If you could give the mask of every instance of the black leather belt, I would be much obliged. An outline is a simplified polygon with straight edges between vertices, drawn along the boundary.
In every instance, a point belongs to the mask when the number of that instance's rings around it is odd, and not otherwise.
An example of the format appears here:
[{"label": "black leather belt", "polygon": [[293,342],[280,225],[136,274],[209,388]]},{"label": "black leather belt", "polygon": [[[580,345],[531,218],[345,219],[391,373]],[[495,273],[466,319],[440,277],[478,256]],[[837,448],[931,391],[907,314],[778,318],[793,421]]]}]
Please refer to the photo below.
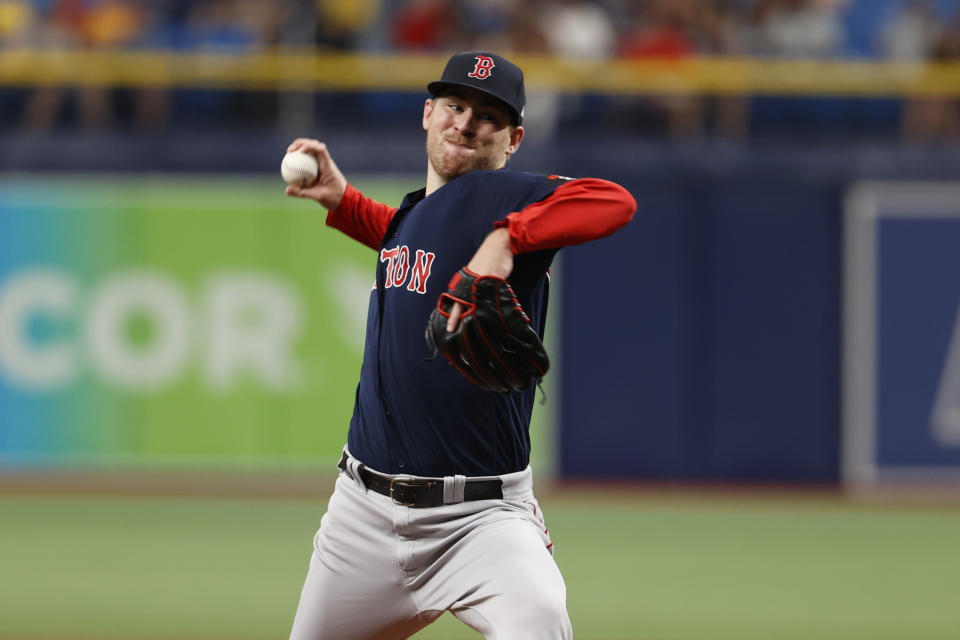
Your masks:
[{"label": "black leather belt", "polygon": [[[442,478],[418,478],[384,475],[371,471],[361,463],[357,467],[358,478],[367,489],[391,498],[397,505],[418,508],[444,506],[444,482]],[[492,479],[472,479],[467,478],[464,487],[463,501],[502,499],[502,480],[498,478]],[[337,467],[349,474],[347,467],[348,454],[344,453]]]}]

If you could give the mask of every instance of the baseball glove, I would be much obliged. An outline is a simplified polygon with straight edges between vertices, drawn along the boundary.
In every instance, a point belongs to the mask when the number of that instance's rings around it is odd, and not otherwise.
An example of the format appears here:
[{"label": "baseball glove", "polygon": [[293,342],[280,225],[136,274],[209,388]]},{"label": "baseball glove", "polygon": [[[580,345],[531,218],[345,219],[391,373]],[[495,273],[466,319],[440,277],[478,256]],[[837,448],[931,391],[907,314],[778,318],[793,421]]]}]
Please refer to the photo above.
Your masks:
[{"label": "baseball glove", "polygon": [[[530,324],[530,320],[521,307],[510,285],[502,278],[494,276],[482,276],[463,268],[454,275],[430,316],[426,329],[426,342],[435,354],[439,352],[463,375],[472,383],[486,390],[501,392],[517,391],[528,387],[535,378],[540,379],[549,369],[549,359],[541,340]],[[446,325],[454,303],[460,303],[463,307],[458,326],[453,332],[447,332]]]}]

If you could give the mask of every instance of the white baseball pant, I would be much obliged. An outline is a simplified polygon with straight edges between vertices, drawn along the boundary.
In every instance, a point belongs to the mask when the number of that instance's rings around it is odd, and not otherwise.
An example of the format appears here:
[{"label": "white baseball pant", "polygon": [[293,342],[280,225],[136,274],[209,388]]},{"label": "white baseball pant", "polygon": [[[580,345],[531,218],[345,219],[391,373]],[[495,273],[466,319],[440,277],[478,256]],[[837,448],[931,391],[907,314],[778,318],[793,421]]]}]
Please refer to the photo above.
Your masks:
[{"label": "white baseball pant", "polygon": [[464,502],[429,508],[414,508],[398,505],[389,497],[368,490],[348,472],[357,468],[353,459],[341,473],[314,541],[314,549],[291,633],[290,640],[391,640],[408,638],[447,610],[489,640],[572,640],[573,634],[566,608],[566,587],[552,556],[552,543],[533,492],[532,469],[502,476],[504,499]]}]

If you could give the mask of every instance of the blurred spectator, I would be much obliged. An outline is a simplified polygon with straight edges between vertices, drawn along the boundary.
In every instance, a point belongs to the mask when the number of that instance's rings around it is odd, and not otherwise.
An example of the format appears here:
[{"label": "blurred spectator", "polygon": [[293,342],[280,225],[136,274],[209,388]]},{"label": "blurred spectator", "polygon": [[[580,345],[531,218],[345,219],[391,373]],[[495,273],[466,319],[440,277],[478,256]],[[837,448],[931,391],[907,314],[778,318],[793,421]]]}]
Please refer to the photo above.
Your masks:
[{"label": "blurred spectator", "polygon": [[458,48],[481,50],[508,51],[512,48],[507,41],[507,35],[513,12],[518,3],[514,0],[462,0],[459,5],[459,20],[464,32],[464,41],[459,44]]},{"label": "blurred spectator", "polygon": [[269,25],[262,24],[257,20],[258,10],[253,16],[245,12],[252,7],[256,7],[256,3],[245,4],[236,0],[208,0],[194,4],[188,15],[184,32],[186,48],[191,50],[212,51],[248,52],[256,50],[266,43]]},{"label": "blurred spectator", "polygon": [[456,28],[456,16],[450,3],[445,0],[409,0],[394,13],[392,20],[392,44],[402,50],[436,50],[445,48],[459,40]]},{"label": "blurred spectator", "polygon": [[[533,32],[541,35],[546,54],[557,57],[596,62],[609,59],[614,53],[616,44],[616,35],[611,16],[605,7],[595,2],[584,0],[545,0],[533,3],[538,27],[530,26]],[[541,128],[539,133],[545,136],[551,134],[563,121],[572,122],[596,110],[599,99],[576,92],[547,90],[541,89],[538,93],[528,97],[538,100],[538,105],[531,108],[531,123]]]},{"label": "blurred spectator", "polygon": [[[901,124],[901,132],[905,140],[912,142],[928,142],[957,141],[960,137],[960,101],[955,97],[931,95],[916,97],[906,101]],[[951,27],[941,29],[930,50],[929,59],[935,63],[960,63],[960,23],[956,22]]]},{"label": "blurred spectator", "polygon": [[549,52],[549,43],[539,16],[539,7],[537,3],[520,0],[514,3],[508,22],[507,38],[509,43],[508,49],[519,52],[542,55]]},{"label": "blurred spectator", "polygon": [[[652,0],[637,7],[632,27],[621,37],[619,54],[624,57],[642,59],[677,60],[693,56],[697,53],[692,31],[695,13],[695,0]],[[688,138],[702,135],[704,123],[704,101],[700,96],[692,94],[675,93],[638,100],[628,100],[627,104],[638,103],[638,114],[666,118],[666,129],[672,138]]]},{"label": "blurred spectator", "polygon": [[360,46],[363,34],[374,25],[381,9],[380,0],[316,0],[315,5],[316,20],[315,41],[319,46],[352,51]]},{"label": "blurred spectator", "polygon": [[91,47],[96,49],[107,48],[119,48],[134,42],[139,35],[144,24],[144,17],[139,6],[126,0],[104,0],[90,6],[82,26],[85,38]]},{"label": "blurred spectator", "polygon": [[[743,12],[738,12],[730,2],[722,0],[650,0],[634,7],[629,26],[622,33],[618,52],[620,56],[628,58],[658,60],[681,60],[701,56],[730,56],[742,54],[746,46],[741,42]],[[663,129],[674,139],[703,138],[709,131],[717,137],[740,139],[747,136],[748,100],[741,96],[705,96],[691,93],[675,93],[644,99],[619,99],[621,112],[624,103],[637,105],[637,118],[653,119],[654,129]]]},{"label": "blurred spectator", "polygon": [[746,20],[744,4],[746,0],[698,0],[694,5],[692,21],[694,25],[692,37],[699,55],[722,56],[733,56],[744,55],[747,51],[746,44],[742,38],[742,25]]},{"label": "blurred spectator", "polygon": [[[742,6],[738,9],[730,0],[700,0],[695,8],[693,39],[699,55],[722,56],[743,56],[746,51],[746,44],[741,37],[743,33],[740,26],[745,18]],[[705,111],[705,118],[712,119],[712,132],[715,137],[740,140],[747,137],[750,109],[750,102],[748,96],[736,95],[719,95],[706,100]]]},{"label": "blurred spectator", "polygon": [[[192,3],[183,28],[183,48],[192,51],[226,54],[248,54],[263,50],[280,42],[282,28],[288,17],[289,3],[278,0],[208,0]],[[200,118],[239,121],[271,117],[276,109],[277,95],[266,92],[234,91],[214,89],[184,91],[179,95],[178,104],[185,120]],[[212,58],[210,72],[215,73],[220,63]]]},{"label": "blurred spectator", "polygon": [[845,39],[845,33],[840,14],[840,3],[826,0],[758,0],[754,10],[755,28],[753,53],[793,58],[821,58],[835,55],[841,52]]},{"label": "blurred spectator", "polygon": [[[956,29],[945,29],[942,18],[948,0],[679,0],[32,0],[0,0],[0,45],[98,52],[132,48],[246,53],[287,46],[342,50],[435,51],[454,49],[476,49],[562,57],[596,64],[617,55],[625,58],[682,60],[707,56],[765,56],[817,58],[875,52],[892,61],[956,60]],[[146,129],[165,129],[169,124],[209,117],[219,122],[266,122],[286,105],[301,100],[296,110],[313,118],[317,97],[307,98],[306,92],[230,91],[207,89],[125,89],[98,87],[43,87],[18,93],[15,102],[7,102],[6,115],[28,127],[41,130],[66,124],[97,128],[134,125]],[[756,104],[755,121],[763,123],[763,104],[737,96],[711,96],[677,93],[655,97],[615,97],[545,89],[535,80],[529,83],[530,135],[548,134],[560,121],[568,125],[605,120],[607,115],[633,129],[665,131],[677,139],[711,135],[739,138],[747,135],[748,105]],[[914,141],[959,136],[955,100],[927,97],[905,101],[901,121],[903,136]],[[884,6],[899,8],[889,20],[881,20]]]},{"label": "blurred spectator", "polygon": [[544,5],[541,10],[541,24],[550,52],[558,56],[575,58],[606,59],[614,53],[617,37],[609,12],[599,4],[585,0],[555,0]]},{"label": "blurred spectator", "polygon": [[0,46],[20,46],[29,44],[30,35],[35,26],[36,14],[32,5],[28,2],[17,0],[2,0],[0,4]]},{"label": "blurred spectator", "polygon": [[689,57],[696,52],[690,28],[693,16],[693,4],[688,0],[673,2],[669,0],[651,0],[638,6],[633,25],[620,40],[619,54],[626,57],[639,58],[674,59]]},{"label": "blurred spectator", "polygon": [[[533,82],[528,76],[526,93],[527,99],[527,123],[525,127],[528,144],[536,144],[540,141],[551,138],[559,127],[565,106],[575,112],[580,106],[565,96],[560,90],[537,83],[534,75]],[[520,53],[541,56],[549,55],[551,46],[544,30],[544,25],[541,19],[543,8],[541,3],[524,0],[515,0],[509,19],[506,37],[507,49]]]},{"label": "blurred spectator", "polygon": [[[137,4],[124,0],[55,0],[50,6],[37,36],[37,42],[46,46],[66,49],[75,48],[98,50],[118,48],[132,43],[136,40],[145,21],[141,10]],[[115,119],[114,92],[107,87],[87,86],[70,89],[64,87],[52,86],[35,89],[26,103],[21,125],[29,129],[52,129],[69,101],[73,103],[76,113],[76,120],[83,126],[97,128],[109,126]]]},{"label": "blurred spectator", "polygon": [[941,28],[939,19],[931,3],[927,0],[908,0],[890,22],[881,27],[879,37],[879,47],[884,56],[899,61],[919,62],[928,59]]}]

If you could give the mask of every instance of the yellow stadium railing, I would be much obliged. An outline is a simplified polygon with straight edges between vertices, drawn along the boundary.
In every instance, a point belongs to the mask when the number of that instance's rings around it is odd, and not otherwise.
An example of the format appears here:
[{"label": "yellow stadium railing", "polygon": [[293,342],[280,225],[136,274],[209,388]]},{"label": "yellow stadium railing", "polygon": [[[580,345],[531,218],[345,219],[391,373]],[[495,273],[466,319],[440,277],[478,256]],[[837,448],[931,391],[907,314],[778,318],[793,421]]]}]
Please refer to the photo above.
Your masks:
[{"label": "yellow stadium railing", "polygon": [[[311,50],[279,50],[253,54],[234,54],[221,52],[122,51],[8,49],[0,51],[0,87],[69,86],[163,87],[303,91],[366,91],[383,90],[422,91],[426,82],[435,79],[447,55],[390,55],[318,53]],[[691,93],[761,95],[896,97],[913,95],[960,96],[960,63],[919,64],[840,60],[786,60],[743,58],[693,58],[677,60],[640,60],[620,59],[593,61],[519,55],[514,58],[525,70],[529,89],[637,95]]]}]

